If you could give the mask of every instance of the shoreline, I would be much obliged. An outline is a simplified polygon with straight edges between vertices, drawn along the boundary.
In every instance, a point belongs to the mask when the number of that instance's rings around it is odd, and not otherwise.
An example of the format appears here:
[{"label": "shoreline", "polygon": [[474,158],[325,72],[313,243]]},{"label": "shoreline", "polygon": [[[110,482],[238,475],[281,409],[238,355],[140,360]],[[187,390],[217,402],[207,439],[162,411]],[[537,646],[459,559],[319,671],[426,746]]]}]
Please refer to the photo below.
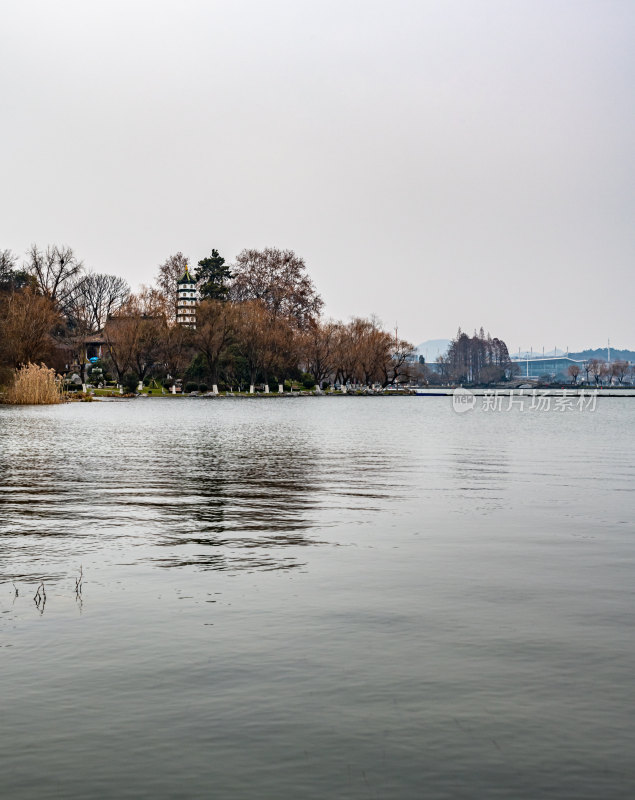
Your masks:
[{"label": "shoreline", "polygon": [[382,392],[363,391],[337,392],[313,392],[255,393],[183,394],[171,394],[171,393],[152,395],[143,394],[131,396],[93,396],[92,400],[122,400],[141,399],[145,400],[186,398],[195,400],[204,399],[273,399],[307,397],[325,398],[368,397],[453,397],[458,390],[463,394],[468,394],[478,397],[564,397],[568,398],[615,397],[635,397],[635,387],[621,388],[573,388],[515,389],[499,388],[485,389],[481,388],[469,389],[461,387],[451,388],[424,388],[415,390]]}]

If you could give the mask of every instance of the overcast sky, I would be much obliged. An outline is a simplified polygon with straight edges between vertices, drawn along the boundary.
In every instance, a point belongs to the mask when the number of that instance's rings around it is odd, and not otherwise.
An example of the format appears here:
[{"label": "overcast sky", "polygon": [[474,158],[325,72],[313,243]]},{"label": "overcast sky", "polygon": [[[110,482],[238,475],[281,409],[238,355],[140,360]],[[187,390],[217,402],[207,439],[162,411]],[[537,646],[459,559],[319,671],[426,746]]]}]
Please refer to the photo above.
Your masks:
[{"label": "overcast sky", "polygon": [[133,286],[153,281],[157,264],[180,249],[195,263],[216,247],[230,262],[243,247],[288,247],[303,256],[331,317],[374,314],[415,343],[483,326],[513,348],[580,348],[606,344],[635,348],[632,300],[635,259],[635,4],[632,0],[426,1],[187,0],[42,2],[0,0],[0,54],[1,144],[0,245],[22,254],[30,244],[69,243],[93,270],[124,275]]}]

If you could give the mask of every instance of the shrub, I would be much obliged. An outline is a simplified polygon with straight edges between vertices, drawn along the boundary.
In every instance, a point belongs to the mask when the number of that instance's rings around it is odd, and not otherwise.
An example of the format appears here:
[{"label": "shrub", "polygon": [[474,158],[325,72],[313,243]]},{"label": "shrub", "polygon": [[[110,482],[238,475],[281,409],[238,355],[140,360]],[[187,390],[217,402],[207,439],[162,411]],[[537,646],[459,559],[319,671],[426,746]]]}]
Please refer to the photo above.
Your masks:
[{"label": "shrub", "polygon": [[198,384],[191,382],[187,382],[184,389],[185,393],[189,393],[198,390]]},{"label": "shrub", "polygon": [[137,388],[139,383],[138,379],[134,374],[130,373],[126,373],[123,378],[123,386],[127,393],[136,393]]},{"label": "shrub", "polygon": [[208,390],[208,385],[203,383],[198,386],[198,390],[201,392],[207,392]]},{"label": "shrub", "polygon": [[7,402],[13,404],[28,405],[51,404],[57,404],[62,402],[62,393],[61,382],[57,377],[54,369],[49,369],[44,364],[38,365],[30,363],[15,370],[14,382],[7,392]]},{"label": "shrub", "polygon": [[313,389],[316,385],[315,380],[311,374],[307,373],[303,373],[302,378],[302,384],[305,390],[309,390]]}]

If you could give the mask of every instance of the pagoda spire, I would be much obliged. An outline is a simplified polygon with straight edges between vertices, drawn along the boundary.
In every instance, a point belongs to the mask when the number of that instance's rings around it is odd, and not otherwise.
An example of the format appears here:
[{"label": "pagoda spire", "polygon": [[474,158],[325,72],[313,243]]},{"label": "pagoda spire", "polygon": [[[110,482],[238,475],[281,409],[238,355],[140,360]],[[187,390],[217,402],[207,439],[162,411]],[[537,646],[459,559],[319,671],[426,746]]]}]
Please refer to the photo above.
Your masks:
[{"label": "pagoda spire", "polygon": [[196,328],[196,307],[198,303],[198,294],[196,286],[196,279],[190,274],[189,267],[186,261],[184,274],[177,282],[177,323],[184,325],[191,328]]}]

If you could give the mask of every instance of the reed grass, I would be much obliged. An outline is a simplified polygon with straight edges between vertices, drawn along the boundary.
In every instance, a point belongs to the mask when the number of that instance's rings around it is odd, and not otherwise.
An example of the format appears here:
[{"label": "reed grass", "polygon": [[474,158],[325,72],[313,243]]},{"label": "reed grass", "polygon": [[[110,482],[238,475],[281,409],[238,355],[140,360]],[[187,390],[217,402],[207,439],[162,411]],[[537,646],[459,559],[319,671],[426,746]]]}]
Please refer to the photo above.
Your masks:
[{"label": "reed grass", "polygon": [[54,369],[47,368],[44,364],[38,365],[30,363],[15,370],[13,382],[6,394],[5,402],[18,405],[60,404],[63,400],[63,394],[61,382],[57,377]]}]

